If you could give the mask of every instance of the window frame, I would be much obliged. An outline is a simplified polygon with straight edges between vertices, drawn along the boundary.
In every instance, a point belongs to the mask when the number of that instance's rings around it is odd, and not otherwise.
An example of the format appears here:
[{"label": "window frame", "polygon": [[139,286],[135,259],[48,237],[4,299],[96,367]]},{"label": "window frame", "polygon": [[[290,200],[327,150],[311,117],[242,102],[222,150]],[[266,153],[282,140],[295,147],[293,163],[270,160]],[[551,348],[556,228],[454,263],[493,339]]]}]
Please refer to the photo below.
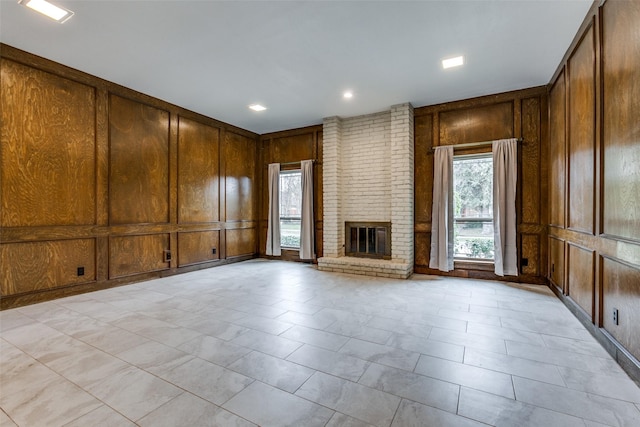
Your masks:
[{"label": "window frame", "polygon": [[[279,211],[280,231],[280,240],[282,243],[282,230],[283,232],[282,222],[283,218],[287,219],[285,220],[297,219],[301,222],[302,217],[301,206],[300,207],[300,212],[299,217],[288,217],[283,217],[281,210],[282,206],[280,202],[278,207]],[[281,179],[283,175],[292,175],[296,174],[302,177],[302,168],[294,168],[292,169],[281,170],[279,179]],[[289,246],[281,244],[281,248],[285,250],[299,251],[301,246]],[[280,185],[279,192],[279,200],[282,201],[282,189]],[[301,190],[300,195],[300,199],[302,202],[302,187]]]},{"label": "window frame", "polygon": [[[454,205],[455,203],[455,164],[456,160],[491,159],[492,173],[494,168],[493,161],[493,152],[481,152],[483,153],[461,154],[458,155],[454,154],[452,164],[453,184],[453,189]],[[495,255],[491,258],[477,258],[456,256],[454,251],[454,261],[456,268],[465,264],[485,264],[488,266],[493,266],[495,259]],[[495,219],[493,216],[493,208],[491,213],[491,217],[475,218],[457,218],[455,215],[455,205],[452,225],[454,232],[453,245],[454,243],[454,248],[457,240],[456,225],[458,219],[469,221],[484,222],[491,221],[493,226],[495,227]],[[491,240],[495,243],[494,237]],[[492,207],[493,205],[493,196],[492,198]],[[493,193],[493,188],[490,189]]]}]

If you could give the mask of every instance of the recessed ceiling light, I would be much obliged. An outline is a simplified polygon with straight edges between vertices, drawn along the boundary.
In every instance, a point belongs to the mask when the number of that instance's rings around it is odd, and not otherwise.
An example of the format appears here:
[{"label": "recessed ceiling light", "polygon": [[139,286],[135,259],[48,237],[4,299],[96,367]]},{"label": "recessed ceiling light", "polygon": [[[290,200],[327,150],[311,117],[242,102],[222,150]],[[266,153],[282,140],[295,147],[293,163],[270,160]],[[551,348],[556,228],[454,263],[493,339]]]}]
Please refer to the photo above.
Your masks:
[{"label": "recessed ceiling light", "polygon": [[248,107],[254,111],[258,112],[266,110],[266,107],[263,106],[259,104],[253,104]]},{"label": "recessed ceiling light", "polygon": [[18,3],[47,16],[48,17],[59,22],[60,23],[64,23],[75,14],[71,11],[62,7],[55,5],[45,0],[19,0]]},{"label": "recessed ceiling light", "polygon": [[464,57],[462,56],[458,56],[453,58],[443,59],[442,61],[442,65],[444,69],[460,66],[464,64]]},{"label": "recessed ceiling light", "polygon": [[353,92],[351,91],[345,91],[343,94],[343,98],[347,99],[351,99],[353,96]]}]

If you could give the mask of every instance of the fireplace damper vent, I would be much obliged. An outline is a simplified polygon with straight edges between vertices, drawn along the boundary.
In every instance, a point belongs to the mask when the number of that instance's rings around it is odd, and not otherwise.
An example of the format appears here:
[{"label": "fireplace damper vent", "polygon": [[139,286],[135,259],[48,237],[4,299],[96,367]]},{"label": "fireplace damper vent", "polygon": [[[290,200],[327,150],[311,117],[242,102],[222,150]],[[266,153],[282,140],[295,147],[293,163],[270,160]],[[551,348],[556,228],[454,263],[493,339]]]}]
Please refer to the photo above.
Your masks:
[{"label": "fireplace damper vent", "polygon": [[385,259],[391,259],[391,226],[389,222],[345,222],[345,256]]}]

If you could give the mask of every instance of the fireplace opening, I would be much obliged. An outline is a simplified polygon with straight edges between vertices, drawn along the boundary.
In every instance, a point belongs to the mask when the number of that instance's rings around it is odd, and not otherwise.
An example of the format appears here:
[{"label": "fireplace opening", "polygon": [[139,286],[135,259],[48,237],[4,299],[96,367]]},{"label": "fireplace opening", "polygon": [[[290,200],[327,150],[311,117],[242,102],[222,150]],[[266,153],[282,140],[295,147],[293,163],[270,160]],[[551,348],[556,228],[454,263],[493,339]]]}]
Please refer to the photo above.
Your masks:
[{"label": "fireplace opening", "polygon": [[388,222],[345,222],[345,255],[356,257],[384,259],[391,259],[391,224]]}]

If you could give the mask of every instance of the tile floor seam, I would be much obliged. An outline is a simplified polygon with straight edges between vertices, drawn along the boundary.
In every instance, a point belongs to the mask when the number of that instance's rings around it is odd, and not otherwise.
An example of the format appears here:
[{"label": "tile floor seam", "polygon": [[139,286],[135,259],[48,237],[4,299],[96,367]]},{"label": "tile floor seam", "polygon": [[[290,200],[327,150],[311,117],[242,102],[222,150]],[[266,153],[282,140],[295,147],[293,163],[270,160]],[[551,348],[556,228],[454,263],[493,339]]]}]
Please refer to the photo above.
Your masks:
[{"label": "tile floor seam", "polygon": [[[241,375],[248,381],[244,387],[226,399],[225,404],[256,382],[323,407],[327,407],[295,395],[315,374],[320,373],[336,378],[340,384],[352,383],[373,391],[382,392],[399,400],[389,424],[396,422],[403,401],[416,403],[404,409],[404,418],[410,408],[430,408],[451,413],[441,407],[400,396],[402,389],[391,388],[392,392],[383,387],[377,389],[369,379],[366,386],[360,382],[378,357],[397,357],[401,355],[416,354],[417,358],[411,369],[395,367],[423,378],[457,386],[456,415],[473,421],[473,418],[460,414],[462,401],[462,389],[468,389],[520,403],[529,407],[573,417],[576,416],[550,408],[558,405],[547,404],[543,406],[518,400],[522,397],[517,393],[516,378],[522,381],[530,381],[543,387],[554,386],[557,393],[585,400],[593,398],[600,402],[612,402],[616,408],[620,405],[626,405],[623,414],[640,419],[640,403],[634,401],[626,391],[621,394],[608,392],[607,385],[619,378],[625,378],[617,364],[607,354],[600,351],[589,352],[589,347],[600,349],[599,344],[581,327],[573,327],[574,323],[559,331],[548,330],[548,321],[542,320],[542,312],[550,313],[553,318],[559,319],[565,316],[566,307],[555,304],[555,300],[547,296],[544,288],[533,289],[537,294],[526,294],[528,287],[524,285],[517,285],[445,279],[437,278],[435,282],[416,280],[409,282],[393,281],[392,285],[384,279],[380,279],[381,286],[369,287],[366,281],[360,281],[352,277],[333,281],[332,274],[314,275],[315,270],[304,268],[312,284],[316,279],[321,281],[301,299],[291,295],[285,299],[272,296],[268,289],[282,285],[274,281],[270,286],[265,279],[265,286],[253,291],[249,281],[227,289],[225,283],[232,275],[226,274],[224,269],[215,271],[217,276],[218,271],[222,271],[222,279],[213,278],[203,272],[193,277],[200,281],[192,286],[192,280],[183,276],[182,281],[173,288],[168,287],[171,281],[165,280],[168,299],[163,299],[154,293],[145,297],[143,293],[152,289],[151,283],[126,290],[118,288],[109,293],[109,297],[102,301],[84,296],[77,301],[72,296],[59,303],[45,303],[40,306],[36,305],[22,312],[18,310],[13,325],[20,325],[24,315],[24,322],[42,327],[40,333],[43,337],[49,329],[62,337],[85,345],[92,350],[119,360],[128,369],[136,369],[174,387],[182,393],[159,406],[162,407],[185,394],[193,395],[217,407],[221,406],[151,372],[155,365],[144,368],[123,359],[118,355],[145,343],[134,345],[119,351],[108,350],[105,346],[98,347],[85,338],[94,333],[89,331],[85,337],[82,328],[76,328],[75,321],[84,317],[96,321],[96,332],[102,323],[153,343],[167,345],[170,349],[178,351],[187,343],[195,341],[196,347],[185,353],[192,359],[182,360],[170,369],[176,369],[194,360],[214,365],[223,370]],[[320,308],[314,314],[327,310],[317,318],[320,323],[292,323],[277,335],[241,325],[255,323],[261,318],[274,320],[268,316],[255,316],[251,321],[248,313],[237,311],[239,317],[233,314],[234,309],[223,304],[214,307],[208,302],[217,314],[203,316],[238,327],[240,332],[235,338],[224,339],[181,325],[198,321],[197,315],[183,321],[178,317],[183,313],[187,315],[192,313],[184,308],[191,306],[188,302],[162,303],[170,300],[172,296],[181,294],[186,295],[185,300],[200,302],[195,293],[200,293],[205,289],[204,282],[216,283],[215,295],[205,299],[210,302],[215,299],[231,301],[235,304],[245,304],[242,299],[246,297],[246,304],[253,304],[258,312],[262,306],[267,308],[287,301],[291,304],[299,304],[301,308],[307,303]],[[209,337],[229,342],[248,333],[260,333],[267,341],[276,336],[300,344],[283,356],[276,356],[248,347],[249,352],[243,354],[231,352],[231,356],[225,360],[225,364],[214,363],[204,358],[197,348],[198,339]],[[253,352],[287,363],[309,370],[311,374],[301,383],[293,383],[297,388],[283,386],[286,390],[264,382],[258,378],[254,378],[258,373],[247,375],[226,366],[231,366]],[[428,370],[420,369],[425,372],[433,372],[433,366],[446,366],[455,371],[458,364],[477,369],[469,372],[491,372],[502,375],[508,375],[512,396],[510,397],[485,390],[480,382],[471,387],[452,382],[451,379],[457,379],[460,373],[451,376],[449,381],[416,372],[420,364],[440,360]],[[300,359],[296,362],[287,359],[306,346],[308,348],[317,348],[338,355],[345,355],[358,363],[362,370],[349,368],[354,372],[346,378],[334,373],[335,362],[321,364],[324,369],[318,369],[299,363]],[[155,332],[143,335],[115,324],[119,319],[135,315],[144,316],[153,322],[162,323],[172,329],[182,328],[197,335],[183,343],[168,343]],[[20,340],[19,346],[8,341],[4,341],[62,378],[90,395],[103,405],[121,416],[123,415],[85,389],[31,355],[41,351],[26,340]],[[434,335],[435,328],[440,328],[439,336],[445,337],[447,331],[453,331],[474,340],[471,345],[462,345],[459,350],[447,341],[438,341]],[[122,308],[125,304],[118,304],[122,299],[119,294],[145,302],[145,309],[138,312]],[[429,284],[436,286],[447,285],[449,292],[443,288],[435,302],[429,306],[430,295],[437,294],[429,291]],[[609,381],[603,389],[601,385],[590,385],[581,379],[596,375]],[[491,320],[484,324],[482,315],[492,312],[502,313],[499,310],[505,310],[504,315],[498,315],[499,325],[495,325]],[[104,305],[108,312],[104,315],[99,312],[90,312],[84,308],[92,304],[98,304],[97,309]],[[533,301],[527,307],[527,311],[516,311],[518,298],[522,301]],[[295,333],[300,335],[300,341],[281,336],[297,326]],[[247,267],[255,271],[270,264],[255,262],[248,262]],[[353,304],[363,303],[367,306],[351,312],[343,301]],[[374,298],[386,295],[392,296],[383,304],[371,304]],[[295,271],[301,271],[297,267],[279,263],[273,263],[275,270],[282,268],[290,268]],[[424,304],[424,311],[416,310],[416,304],[402,302],[415,297],[417,304]],[[455,300],[459,295],[466,304],[466,310],[459,310],[465,305],[455,305]],[[483,342],[501,342],[504,350],[500,351],[499,346],[486,346]],[[358,343],[363,345],[350,345],[356,352],[342,351],[349,343]],[[346,316],[349,312],[354,313],[353,320],[359,319],[358,323],[350,323]],[[459,320],[457,311],[469,320],[451,323],[447,320]],[[354,417],[334,409],[328,408],[334,415],[328,419],[330,420],[337,414]],[[318,326],[333,316],[339,316],[323,328]],[[293,289],[300,290],[303,286],[303,280],[296,281]],[[478,297],[484,303],[489,300],[494,300],[495,304],[477,305]],[[509,363],[504,365],[501,358],[493,358],[491,354],[504,356]],[[450,347],[429,346],[429,342],[451,345]],[[426,354],[417,350],[426,350],[435,348],[439,350]],[[47,310],[53,310],[53,317],[47,318]],[[461,351],[461,359],[451,360],[458,357],[455,351]],[[287,311],[283,314],[296,312],[282,305]],[[505,319],[512,312],[514,321]],[[161,314],[163,307],[168,311],[166,315]],[[430,307],[434,307],[439,314],[435,315]],[[317,366],[316,362],[310,360],[310,365]],[[378,361],[379,366],[390,366]],[[473,349],[473,359],[468,358]],[[448,312],[453,318],[444,317]],[[306,329],[302,328],[308,328],[309,335],[305,336]],[[540,358],[547,352],[549,357]],[[277,311],[266,311],[263,313],[274,313]],[[559,376],[558,383],[552,382]],[[469,317],[463,313],[475,314]],[[330,282],[330,286],[325,286],[325,282]],[[459,327],[464,323],[464,331]],[[346,340],[342,341],[336,337],[341,337]],[[529,318],[538,320],[520,320]],[[337,333],[330,329],[342,331]],[[317,343],[325,345],[316,347]],[[403,329],[404,324],[410,327]],[[281,289],[287,289],[288,284]],[[300,318],[312,320],[308,317]],[[98,411],[99,407],[91,411]],[[392,366],[398,363],[391,362]],[[532,375],[528,374],[530,368]],[[432,412],[437,416],[438,412]],[[10,313],[7,318],[11,319]],[[333,344],[343,342],[339,345]]]}]

